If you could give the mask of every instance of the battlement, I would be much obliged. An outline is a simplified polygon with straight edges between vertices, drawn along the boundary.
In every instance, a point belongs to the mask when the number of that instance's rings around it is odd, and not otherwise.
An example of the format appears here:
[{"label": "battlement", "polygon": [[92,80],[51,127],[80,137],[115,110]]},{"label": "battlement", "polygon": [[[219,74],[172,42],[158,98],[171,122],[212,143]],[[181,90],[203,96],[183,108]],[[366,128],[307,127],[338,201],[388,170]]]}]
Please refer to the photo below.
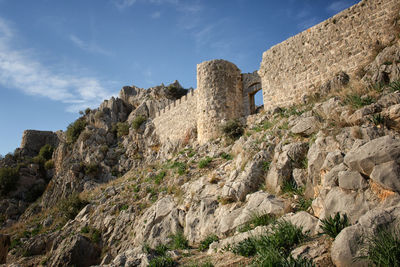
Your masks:
[{"label": "battlement", "polygon": [[181,109],[181,106],[184,106],[188,104],[185,102],[192,102],[194,97],[195,99],[197,96],[197,90],[192,89],[190,90],[189,90],[187,94],[176,100],[172,101],[168,101],[168,104],[164,107],[158,110],[155,117],[156,118],[167,112],[168,112],[172,109]]}]

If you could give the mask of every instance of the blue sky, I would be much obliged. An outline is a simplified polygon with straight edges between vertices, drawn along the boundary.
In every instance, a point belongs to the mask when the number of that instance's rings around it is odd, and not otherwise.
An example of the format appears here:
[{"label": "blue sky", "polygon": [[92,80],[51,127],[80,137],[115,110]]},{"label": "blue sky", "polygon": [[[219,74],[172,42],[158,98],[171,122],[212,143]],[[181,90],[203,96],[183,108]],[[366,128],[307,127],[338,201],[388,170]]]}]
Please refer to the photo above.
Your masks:
[{"label": "blue sky", "polygon": [[0,123],[0,154],[4,155],[19,146],[24,129],[53,130],[66,129],[67,125],[78,117],[78,111],[89,107],[96,108],[103,100],[117,95],[122,86],[131,85],[146,88],[163,83],[167,84],[177,79],[185,88],[196,87],[196,64],[211,59],[222,58],[233,62],[244,72],[251,72],[259,68],[263,52],[272,46],[324,20],[359,1],[356,0],[282,0],[278,1],[258,0],[34,0],[0,0]]}]

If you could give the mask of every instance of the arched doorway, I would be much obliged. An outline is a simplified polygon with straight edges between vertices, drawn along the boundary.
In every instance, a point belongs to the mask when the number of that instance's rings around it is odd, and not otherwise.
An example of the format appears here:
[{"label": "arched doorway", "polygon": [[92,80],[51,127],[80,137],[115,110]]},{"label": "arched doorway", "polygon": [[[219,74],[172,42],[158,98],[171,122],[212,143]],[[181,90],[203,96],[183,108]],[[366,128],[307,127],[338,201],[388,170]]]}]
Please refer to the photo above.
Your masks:
[{"label": "arched doorway", "polygon": [[258,109],[258,107],[263,106],[263,101],[262,92],[261,83],[256,83],[252,85],[251,85],[248,90],[249,103],[250,109],[250,114],[254,114],[257,113]]}]

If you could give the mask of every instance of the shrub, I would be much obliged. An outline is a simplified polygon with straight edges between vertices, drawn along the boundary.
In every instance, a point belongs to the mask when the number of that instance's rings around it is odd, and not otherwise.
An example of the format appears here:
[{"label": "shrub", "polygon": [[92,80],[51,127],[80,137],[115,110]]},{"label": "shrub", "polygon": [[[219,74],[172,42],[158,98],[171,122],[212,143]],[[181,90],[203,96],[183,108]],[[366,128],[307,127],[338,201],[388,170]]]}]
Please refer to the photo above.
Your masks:
[{"label": "shrub", "polygon": [[204,168],[208,166],[212,161],[212,158],[207,156],[207,157],[202,159],[198,164],[199,168]]},{"label": "shrub", "polygon": [[308,211],[312,204],[313,199],[307,199],[303,196],[300,196],[297,201],[296,206],[296,211]]},{"label": "shrub", "polygon": [[117,130],[117,136],[120,137],[124,136],[129,134],[129,124],[125,122],[119,122],[116,124]]},{"label": "shrub", "polygon": [[76,141],[79,137],[81,133],[85,128],[87,124],[87,123],[84,118],[79,118],[79,119],[72,123],[67,127],[66,134],[67,142],[70,144],[72,144],[76,142]]},{"label": "shrub", "polygon": [[175,264],[173,260],[170,256],[159,256],[154,258],[149,261],[149,267],[170,267],[175,266]]},{"label": "shrub", "polygon": [[243,135],[244,131],[242,124],[237,120],[229,120],[231,121],[227,121],[221,128],[224,135],[230,139],[235,140],[239,138],[239,137]]},{"label": "shrub", "polygon": [[84,172],[87,175],[95,175],[99,173],[100,171],[100,167],[99,165],[95,163],[90,163],[92,164],[83,164]]},{"label": "shrub", "polygon": [[19,175],[18,168],[6,167],[2,167],[4,168],[0,168],[0,195],[3,196],[7,194],[8,192],[13,191],[16,187],[17,183],[19,179]]},{"label": "shrub", "polygon": [[370,104],[374,103],[375,100],[370,96],[362,97],[356,94],[349,94],[345,96],[344,103],[353,107],[353,108],[357,108],[357,109]]},{"label": "shrub", "polygon": [[323,230],[322,234],[326,234],[334,239],[341,231],[342,230],[350,225],[348,219],[347,215],[345,213],[342,217],[339,212],[337,212],[334,217],[329,216],[328,218],[324,219],[321,220],[322,225],[321,226],[322,232]]},{"label": "shrub", "polygon": [[255,212],[251,215],[251,216],[249,221],[246,222],[238,227],[238,231],[241,232],[246,232],[251,230],[257,227],[258,226],[265,226],[276,222],[276,216],[273,214],[263,214]]},{"label": "shrub", "polygon": [[170,246],[171,249],[185,249],[189,248],[188,243],[188,241],[184,235],[182,231],[179,231],[175,234],[170,236],[171,239]]},{"label": "shrub", "polygon": [[95,115],[95,119],[98,120],[104,116],[104,112],[102,111],[96,111]]},{"label": "shrub", "polygon": [[132,126],[134,130],[138,130],[140,127],[147,119],[145,116],[141,115],[137,116],[132,122]]},{"label": "shrub", "polygon": [[73,194],[67,198],[62,200],[58,203],[58,208],[62,216],[66,218],[67,219],[74,219],[77,214],[79,213],[82,208],[88,204],[89,203],[85,200],[81,199],[77,193]]},{"label": "shrub", "polygon": [[177,161],[175,162],[169,166],[169,168],[173,168],[177,169],[178,174],[181,175],[185,174],[186,170],[187,167],[185,163],[181,162],[177,162]]},{"label": "shrub", "polygon": [[48,160],[52,158],[53,153],[54,149],[51,145],[47,144],[42,147],[41,148],[38,154],[38,156],[44,158],[46,160]]},{"label": "shrub", "polygon": [[289,179],[291,180],[284,181],[281,189],[283,194],[288,194],[292,196],[295,195],[303,195],[304,191],[304,188],[297,186],[297,185],[294,179]]},{"label": "shrub", "polygon": [[223,152],[224,153],[221,153],[220,157],[226,160],[232,160],[233,158],[233,156],[227,153]]},{"label": "shrub", "polygon": [[272,225],[271,230],[265,235],[258,237],[250,237],[233,246],[227,248],[233,252],[233,253],[248,257],[250,256],[257,255],[253,263],[257,266],[299,266],[297,265],[284,265],[290,252],[294,247],[302,242],[308,237],[308,233],[303,233],[301,228],[294,225],[286,221],[281,221]]},{"label": "shrub", "polygon": [[399,81],[395,81],[391,83],[388,85],[389,89],[393,92],[400,91],[400,79]]},{"label": "shrub", "polygon": [[270,168],[271,162],[270,161],[267,161],[263,162],[263,170],[266,172],[268,172]]},{"label": "shrub", "polygon": [[383,266],[400,267],[400,232],[398,227],[392,230],[391,230],[386,227],[381,227],[374,236],[366,238],[366,246],[363,250],[364,255],[358,258],[366,259],[375,266]]},{"label": "shrub", "polygon": [[91,109],[90,108],[86,108],[85,110],[85,114],[88,115],[91,111]]},{"label": "shrub", "polygon": [[200,251],[204,251],[208,249],[211,243],[212,244],[214,242],[219,241],[219,240],[218,236],[214,235],[210,235],[205,238],[205,239],[200,242],[199,249]]},{"label": "shrub", "polygon": [[166,172],[165,171],[161,171],[160,173],[155,176],[154,175],[154,180],[155,184],[159,185],[162,181],[165,176],[166,176]]},{"label": "shrub", "polygon": [[54,168],[55,164],[54,166],[54,162],[51,158],[50,160],[46,161],[44,165],[45,170],[49,170]]}]

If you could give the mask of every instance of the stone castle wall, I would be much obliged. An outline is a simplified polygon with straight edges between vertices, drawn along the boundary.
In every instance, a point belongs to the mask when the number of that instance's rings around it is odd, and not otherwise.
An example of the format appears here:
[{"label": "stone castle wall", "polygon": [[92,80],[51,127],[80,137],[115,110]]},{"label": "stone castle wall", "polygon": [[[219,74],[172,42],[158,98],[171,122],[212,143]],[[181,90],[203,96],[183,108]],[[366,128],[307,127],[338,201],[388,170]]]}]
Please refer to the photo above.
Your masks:
[{"label": "stone castle wall", "polygon": [[192,129],[196,127],[197,119],[196,115],[197,97],[197,90],[190,90],[188,94],[175,101],[171,103],[163,109],[158,112],[153,120],[155,127],[156,132],[159,137],[161,142],[164,143],[168,140],[173,142],[177,142],[181,141],[185,139],[185,134]]},{"label": "stone castle wall", "polygon": [[197,112],[197,122],[198,142],[202,144],[221,135],[221,125],[226,121],[238,118],[243,116],[242,87],[241,72],[234,64],[224,60],[210,60],[197,65],[197,83],[198,87]]},{"label": "stone castle wall", "polygon": [[344,71],[353,79],[359,69],[367,64],[376,55],[378,48],[390,43],[395,37],[394,22],[399,16],[400,0],[364,0],[359,3],[327,20],[279,44],[264,52],[259,72],[262,82],[264,108],[268,110],[278,106],[288,106],[300,101],[302,96],[318,92],[319,88],[335,76],[338,72]]}]

